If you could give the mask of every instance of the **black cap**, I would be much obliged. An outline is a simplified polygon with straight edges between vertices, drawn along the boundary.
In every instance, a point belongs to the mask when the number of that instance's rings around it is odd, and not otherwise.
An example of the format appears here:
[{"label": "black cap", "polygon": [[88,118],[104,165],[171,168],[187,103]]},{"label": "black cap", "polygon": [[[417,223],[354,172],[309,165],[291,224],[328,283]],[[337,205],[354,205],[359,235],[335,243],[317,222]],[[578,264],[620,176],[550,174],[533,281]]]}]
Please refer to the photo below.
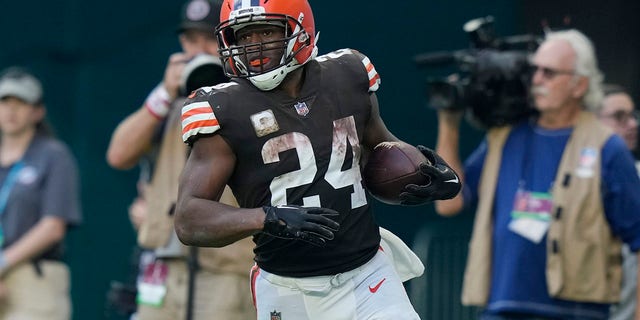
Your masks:
[{"label": "black cap", "polygon": [[222,0],[189,0],[183,6],[181,14],[181,21],[178,27],[178,33],[182,32],[188,29],[195,29],[209,32],[213,32],[213,31],[220,21],[220,13],[222,4]]}]

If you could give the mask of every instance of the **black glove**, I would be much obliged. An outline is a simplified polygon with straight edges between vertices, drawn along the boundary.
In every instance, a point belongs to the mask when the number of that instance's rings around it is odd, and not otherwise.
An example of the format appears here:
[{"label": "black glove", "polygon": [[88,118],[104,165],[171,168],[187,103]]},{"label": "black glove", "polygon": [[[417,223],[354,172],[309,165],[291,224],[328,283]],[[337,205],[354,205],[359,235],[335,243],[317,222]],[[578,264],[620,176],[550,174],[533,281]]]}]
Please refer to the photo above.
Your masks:
[{"label": "black glove", "polygon": [[338,231],[340,225],[327,216],[339,216],[338,212],[333,210],[319,207],[312,207],[308,208],[292,205],[280,205],[275,207],[271,206],[262,207],[266,214],[264,224],[263,232],[275,237],[287,239],[297,239],[305,241],[318,246],[324,246],[325,242],[334,238],[334,232]]},{"label": "black glove", "polygon": [[401,205],[418,205],[437,200],[443,200],[450,199],[456,196],[461,189],[462,185],[458,176],[440,156],[432,150],[423,146],[419,145],[417,147],[425,156],[431,164],[426,163],[420,164],[420,169],[421,173],[428,177],[431,181],[426,185],[420,185],[410,184],[406,186],[404,190],[400,195]]}]

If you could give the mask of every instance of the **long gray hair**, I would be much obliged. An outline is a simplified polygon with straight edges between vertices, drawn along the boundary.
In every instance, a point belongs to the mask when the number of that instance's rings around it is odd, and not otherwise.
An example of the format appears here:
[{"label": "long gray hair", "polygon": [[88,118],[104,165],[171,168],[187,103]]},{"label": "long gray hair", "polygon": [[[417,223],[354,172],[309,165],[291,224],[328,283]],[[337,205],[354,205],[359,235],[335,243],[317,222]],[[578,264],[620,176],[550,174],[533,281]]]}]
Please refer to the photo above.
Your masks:
[{"label": "long gray hair", "polygon": [[560,31],[550,32],[546,34],[545,41],[552,40],[564,40],[572,47],[576,55],[576,59],[574,68],[577,75],[583,76],[587,78],[589,82],[589,86],[586,92],[582,98],[582,103],[587,110],[594,111],[599,107],[602,102],[603,96],[603,91],[602,87],[603,77],[602,73],[598,67],[594,46],[587,36],[575,29],[569,29]]}]

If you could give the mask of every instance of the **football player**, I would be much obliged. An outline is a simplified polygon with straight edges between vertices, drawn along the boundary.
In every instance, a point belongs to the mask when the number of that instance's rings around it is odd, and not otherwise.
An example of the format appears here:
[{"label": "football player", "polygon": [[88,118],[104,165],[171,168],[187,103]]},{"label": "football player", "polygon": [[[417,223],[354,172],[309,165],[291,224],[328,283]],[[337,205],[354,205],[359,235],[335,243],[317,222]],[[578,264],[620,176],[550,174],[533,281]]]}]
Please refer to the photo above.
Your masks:
[{"label": "football player", "polygon": [[[220,22],[216,30],[222,59],[231,82],[200,89],[192,93],[182,109],[183,140],[193,147],[181,178],[175,225],[178,236],[186,244],[196,246],[224,246],[248,236],[254,236],[256,265],[252,271],[252,286],[258,319],[420,319],[410,303],[401,281],[387,256],[380,250],[380,232],[372,214],[361,177],[361,156],[382,141],[399,141],[386,127],[380,116],[375,92],[380,84],[380,78],[370,60],[357,50],[344,49],[318,56],[313,14],[307,0],[224,0]],[[422,164],[421,171],[431,179],[428,186],[409,185],[403,194],[404,204],[415,205],[455,196],[460,190],[459,178],[432,150],[422,147],[431,164]],[[241,208],[228,206],[216,201],[227,183],[232,188]]]}]

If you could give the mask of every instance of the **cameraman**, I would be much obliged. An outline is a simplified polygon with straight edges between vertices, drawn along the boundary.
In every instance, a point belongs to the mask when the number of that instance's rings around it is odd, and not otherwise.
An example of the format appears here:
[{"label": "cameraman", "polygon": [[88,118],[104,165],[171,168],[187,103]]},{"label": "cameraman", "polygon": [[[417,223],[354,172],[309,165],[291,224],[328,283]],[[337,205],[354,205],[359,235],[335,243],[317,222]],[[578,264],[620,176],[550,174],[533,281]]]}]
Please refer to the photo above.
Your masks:
[{"label": "cameraman", "polygon": [[600,123],[592,111],[600,104],[602,97],[601,76],[590,40],[578,30],[550,32],[532,58],[533,75],[531,92],[538,115],[510,126],[495,127],[488,130],[485,140],[466,161],[463,170],[458,151],[461,113],[444,110],[439,111],[439,129],[437,152],[465,179],[464,191],[454,199],[436,202],[436,211],[442,215],[452,215],[477,202],[477,209],[464,279],[462,304],[486,307],[479,318],[485,320],[532,319],[607,319],[609,306],[620,299],[621,267],[621,241],[626,242],[634,253],[640,248],[640,181],[636,173],[632,156],[622,139]]},{"label": "cameraman", "polygon": [[[219,21],[221,0],[191,0],[184,4],[181,22],[178,29],[179,39],[183,51],[171,55],[164,73],[164,79],[148,96],[144,104],[120,123],[113,134],[107,153],[107,162],[116,169],[129,169],[147,157],[151,157],[153,164],[149,183],[143,188],[142,201],[135,201],[143,208],[131,218],[135,223],[139,223],[138,242],[141,247],[154,250],[155,260],[142,270],[138,284],[138,303],[137,320],[188,320],[221,319],[242,320],[254,318],[255,314],[246,277],[253,263],[252,241],[248,238],[224,248],[188,248],[181,244],[175,234],[173,222],[173,210],[177,196],[178,178],[186,161],[187,149],[181,138],[181,108],[184,101],[184,75],[193,61],[199,60],[204,54],[218,56],[218,47],[214,32],[215,27]],[[238,205],[230,192],[225,192],[220,200],[232,205]]]}]

